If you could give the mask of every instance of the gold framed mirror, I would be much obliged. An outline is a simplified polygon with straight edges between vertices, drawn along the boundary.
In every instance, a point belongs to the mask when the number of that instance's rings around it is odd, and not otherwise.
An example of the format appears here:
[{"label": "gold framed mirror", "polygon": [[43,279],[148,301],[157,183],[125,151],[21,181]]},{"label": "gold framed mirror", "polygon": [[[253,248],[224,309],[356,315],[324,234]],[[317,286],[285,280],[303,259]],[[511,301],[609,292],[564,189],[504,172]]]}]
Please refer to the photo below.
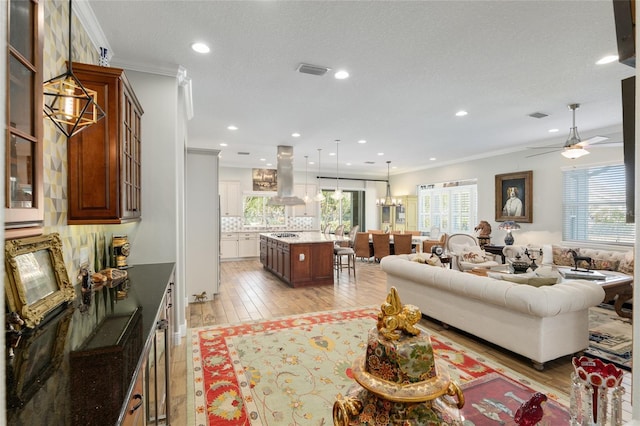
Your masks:
[{"label": "gold framed mirror", "polygon": [[5,283],[6,301],[9,311],[15,311],[22,317],[27,327],[35,328],[43,318],[61,304],[74,299],[75,295],[73,286],[68,276],[62,253],[62,244],[59,234],[54,233],[46,235],[5,241],[5,258],[6,270]]}]

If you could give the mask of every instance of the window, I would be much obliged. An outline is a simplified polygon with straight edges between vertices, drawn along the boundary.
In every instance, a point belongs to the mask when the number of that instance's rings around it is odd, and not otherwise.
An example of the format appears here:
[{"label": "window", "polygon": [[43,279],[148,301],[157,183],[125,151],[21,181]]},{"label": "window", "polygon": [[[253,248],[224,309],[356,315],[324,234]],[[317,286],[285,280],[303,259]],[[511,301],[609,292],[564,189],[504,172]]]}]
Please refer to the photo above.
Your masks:
[{"label": "window", "polygon": [[423,231],[429,231],[434,227],[440,228],[440,232],[452,234],[457,233],[471,233],[477,221],[477,179],[472,180],[423,185],[418,185],[418,230]]},{"label": "window", "polygon": [[243,196],[243,217],[245,226],[266,227],[281,227],[286,225],[285,206],[279,205],[268,205],[269,200],[274,194],[251,194]]},{"label": "window", "polygon": [[321,217],[322,229],[327,223],[333,231],[341,222],[345,226],[345,230],[348,231],[355,225],[360,225],[360,230],[365,227],[364,218],[365,214],[364,207],[365,192],[356,190],[343,190],[343,197],[339,202],[332,198],[334,190],[321,190],[326,199],[321,202]]},{"label": "window", "polygon": [[635,240],[635,224],[626,224],[625,215],[626,210],[625,193],[625,175],[624,164],[571,169],[563,171],[563,240],[568,241],[583,241],[602,243],[625,244],[633,244]]}]

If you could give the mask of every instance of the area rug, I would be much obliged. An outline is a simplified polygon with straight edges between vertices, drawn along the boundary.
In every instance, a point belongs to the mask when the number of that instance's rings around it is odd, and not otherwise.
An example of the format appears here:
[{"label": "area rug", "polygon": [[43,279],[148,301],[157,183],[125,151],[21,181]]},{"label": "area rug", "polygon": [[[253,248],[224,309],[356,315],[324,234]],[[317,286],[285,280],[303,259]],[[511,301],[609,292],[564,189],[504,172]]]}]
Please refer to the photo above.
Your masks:
[{"label": "area rug", "polygon": [[589,347],[585,353],[588,356],[599,358],[606,362],[612,363],[621,368],[631,371],[632,367],[632,324],[630,319],[619,317],[611,305],[602,304],[597,307],[590,308],[589,313]]},{"label": "area rug", "polygon": [[[323,312],[254,322],[191,329],[191,342],[188,355],[192,400],[187,406],[195,407],[188,424],[197,426],[220,425],[332,425],[332,405],[338,394],[344,394],[355,383],[351,371],[352,361],[365,352],[367,331],[375,326],[378,308],[363,308],[352,310]],[[542,385],[520,376],[515,372],[483,357],[429,330],[436,355],[442,360],[452,379],[462,386],[466,401],[463,413],[468,425],[513,424],[512,416],[523,401],[528,399],[535,391],[541,391],[550,398],[545,407],[544,425],[568,424],[567,401],[565,395],[558,395]]]}]

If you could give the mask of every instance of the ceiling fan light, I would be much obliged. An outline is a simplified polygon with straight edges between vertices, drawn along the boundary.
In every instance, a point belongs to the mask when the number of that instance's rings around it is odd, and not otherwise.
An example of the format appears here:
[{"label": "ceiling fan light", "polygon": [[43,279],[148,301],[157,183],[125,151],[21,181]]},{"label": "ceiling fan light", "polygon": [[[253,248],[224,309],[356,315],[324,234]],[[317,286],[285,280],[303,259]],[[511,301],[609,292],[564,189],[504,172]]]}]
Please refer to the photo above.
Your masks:
[{"label": "ceiling fan light", "polygon": [[565,149],[562,153],[563,156],[570,159],[576,159],[581,157],[590,153],[590,152],[583,148],[579,147],[568,147],[570,148],[565,148]]}]

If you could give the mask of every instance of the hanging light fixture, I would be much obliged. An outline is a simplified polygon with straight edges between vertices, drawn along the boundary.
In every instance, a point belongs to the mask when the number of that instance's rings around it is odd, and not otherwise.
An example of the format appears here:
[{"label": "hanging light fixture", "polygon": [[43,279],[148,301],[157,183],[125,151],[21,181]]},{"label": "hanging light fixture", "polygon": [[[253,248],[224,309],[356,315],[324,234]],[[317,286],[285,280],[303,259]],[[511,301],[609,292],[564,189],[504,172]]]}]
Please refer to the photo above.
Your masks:
[{"label": "hanging light fixture", "polygon": [[85,88],[73,73],[72,66],[72,0],[69,0],[68,51],[68,63],[66,72],[45,82],[43,86],[44,106],[44,114],[49,117],[62,133],[68,138],[78,133],[90,125],[95,123],[104,117],[105,113],[96,102],[98,92]]},{"label": "hanging light fixture", "polygon": [[386,161],[388,168],[388,173],[385,197],[375,201],[377,206],[395,206],[400,204],[399,202],[391,197],[390,178],[390,165],[391,161]]},{"label": "hanging light fixture", "polygon": [[342,199],[343,198],[343,194],[339,187],[339,146],[340,140],[335,140],[336,144],[336,187],[335,191],[331,196],[334,200],[338,201]]},{"label": "hanging light fixture", "polygon": [[[322,192],[321,186],[320,182],[318,186],[318,191],[314,198],[314,200],[319,202],[324,201],[325,197]],[[321,153],[322,149],[318,149],[318,176],[320,179],[321,171]]]},{"label": "hanging light fixture", "polygon": [[569,136],[566,142],[565,141],[564,149],[562,153],[563,156],[570,159],[575,159],[584,156],[590,153],[582,146],[582,142],[578,133],[577,128],[575,122],[575,110],[581,105],[577,104],[571,104],[567,107],[572,110],[573,120],[573,125],[570,130]]},{"label": "hanging light fixture", "polygon": [[308,195],[308,186],[307,182],[308,178],[308,156],[305,156],[305,163],[306,161],[305,170],[305,194],[303,198],[303,200],[306,204],[307,203],[312,200],[311,199]]}]

